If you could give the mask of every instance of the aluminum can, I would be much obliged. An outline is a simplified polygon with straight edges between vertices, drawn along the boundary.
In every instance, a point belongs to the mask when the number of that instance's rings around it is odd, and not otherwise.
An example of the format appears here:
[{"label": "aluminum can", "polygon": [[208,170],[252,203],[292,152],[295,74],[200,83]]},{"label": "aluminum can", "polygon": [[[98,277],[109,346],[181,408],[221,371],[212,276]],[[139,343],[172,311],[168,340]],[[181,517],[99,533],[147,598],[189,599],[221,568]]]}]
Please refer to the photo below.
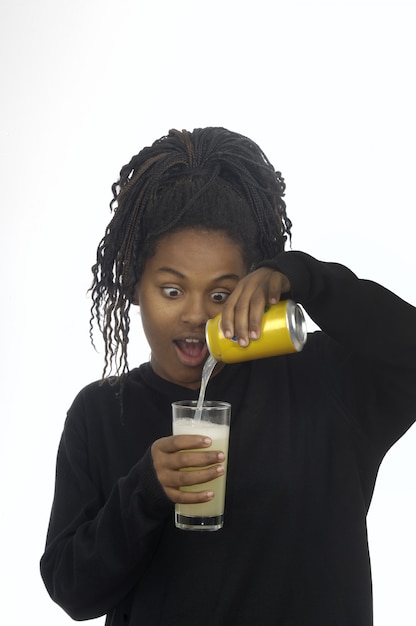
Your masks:
[{"label": "aluminum can", "polygon": [[206,340],[209,351],[213,358],[224,363],[232,363],[269,357],[299,352],[303,349],[307,338],[306,323],[304,315],[300,306],[292,300],[288,299],[267,307],[262,319],[260,339],[251,340],[247,347],[241,347],[238,343],[236,338],[228,339],[224,336],[221,327],[221,314],[209,320],[206,325]]}]

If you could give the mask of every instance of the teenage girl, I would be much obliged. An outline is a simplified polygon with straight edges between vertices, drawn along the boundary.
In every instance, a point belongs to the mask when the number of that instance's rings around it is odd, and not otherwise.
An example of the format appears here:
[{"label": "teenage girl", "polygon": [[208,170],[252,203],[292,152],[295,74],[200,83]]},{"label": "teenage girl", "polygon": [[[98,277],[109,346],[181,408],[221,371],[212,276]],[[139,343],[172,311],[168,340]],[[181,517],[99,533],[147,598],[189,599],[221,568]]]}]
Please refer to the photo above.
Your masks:
[{"label": "teenage girl", "polygon": [[[284,200],[285,182],[253,140],[221,128],[205,128],[190,132],[174,130],[132,158],[113,187],[113,217],[98,248],[92,288],[93,312],[105,340],[104,378],[83,388],[69,410],[58,453],[55,497],[41,570],[49,593],[76,621],[107,615],[107,626],[369,626],[372,622],[371,578],[365,521],[380,463],[389,447],[409,428],[416,416],[416,309],[379,285],[359,278],[344,266],[320,261],[305,253],[284,249],[292,231]],[[215,490],[181,491],[182,486],[207,482],[223,473],[224,451],[207,449],[211,441],[203,435],[171,436],[171,402],[196,398],[208,353],[204,335],[205,322],[222,311],[224,333],[244,346],[257,339],[264,306],[289,297],[300,303],[321,330],[310,335],[302,353],[216,367],[205,397],[232,403],[232,413],[224,529],[214,532],[192,532],[176,529],[173,520],[174,503],[200,503],[215,498]],[[132,369],[128,368],[129,310],[137,304],[151,352],[150,361]]]}]

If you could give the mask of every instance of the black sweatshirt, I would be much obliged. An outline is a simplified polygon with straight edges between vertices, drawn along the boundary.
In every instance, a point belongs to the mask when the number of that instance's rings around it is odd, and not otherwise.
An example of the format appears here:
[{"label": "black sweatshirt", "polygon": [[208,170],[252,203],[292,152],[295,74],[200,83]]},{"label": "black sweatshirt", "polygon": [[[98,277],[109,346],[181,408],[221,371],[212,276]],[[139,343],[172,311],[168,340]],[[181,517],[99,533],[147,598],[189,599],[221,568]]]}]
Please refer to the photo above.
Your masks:
[{"label": "black sweatshirt", "polygon": [[196,398],[198,393],[158,378],[147,363],[130,373],[123,388],[123,419],[120,415],[119,385],[93,383],[80,392],[69,411],[58,453],[56,487],[46,548],[40,567],[49,593],[74,619],[83,620],[107,614],[107,626],[370,626],[372,622],[371,580],[365,521],[379,465],[387,450],[409,427],[416,417],[416,309],[373,282],[361,280],[342,265],[320,262],[301,252],[284,252],[269,264],[288,276],[294,297],[322,330],[311,334],[302,353],[227,366],[209,382],[206,398],[231,402],[232,412],[224,529],[214,532],[189,532],[174,528],[173,506],[159,483],[152,465],[150,445],[158,438],[171,434],[171,401]]}]

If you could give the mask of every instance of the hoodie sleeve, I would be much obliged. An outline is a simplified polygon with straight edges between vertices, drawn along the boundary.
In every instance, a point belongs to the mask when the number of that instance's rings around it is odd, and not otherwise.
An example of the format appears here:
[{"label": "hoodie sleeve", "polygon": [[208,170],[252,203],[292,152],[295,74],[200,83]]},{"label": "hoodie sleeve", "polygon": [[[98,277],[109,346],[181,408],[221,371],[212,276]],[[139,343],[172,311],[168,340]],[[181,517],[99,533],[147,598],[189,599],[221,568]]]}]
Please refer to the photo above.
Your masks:
[{"label": "hoodie sleeve", "polygon": [[[91,440],[100,433],[89,432],[81,393],[69,412],[58,451],[55,493],[45,551],[41,561],[41,573],[47,589],[53,600],[57,603],[75,620],[85,620],[101,616],[107,613],[125,597],[138,581],[144,569],[151,558],[166,520],[172,511],[172,504],[165,494],[156,476],[149,448],[128,472],[117,480],[107,494],[94,473],[94,455],[100,454],[100,445]],[[107,462],[110,466],[113,459],[107,458],[100,461],[104,473]]]},{"label": "hoodie sleeve", "polygon": [[335,263],[322,262],[302,252],[288,251],[261,265],[274,268],[287,276],[291,284],[291,297],[302,305],[310,317],[325,334],[320,342],[311,342],[312,346],[331,343],[336,349],[322,354],[323,359],[328,353],[337,353],[337,365],[329,361],[326,368],[328,378],[333,376],[339,362],[343,359],[343,375],[348,380],[344,387],[345,402],[351,405],[363,430],[379,446],[380,456],[409,428],[416,418],[416,309],[377,283],[359,278],[345,266]]}]

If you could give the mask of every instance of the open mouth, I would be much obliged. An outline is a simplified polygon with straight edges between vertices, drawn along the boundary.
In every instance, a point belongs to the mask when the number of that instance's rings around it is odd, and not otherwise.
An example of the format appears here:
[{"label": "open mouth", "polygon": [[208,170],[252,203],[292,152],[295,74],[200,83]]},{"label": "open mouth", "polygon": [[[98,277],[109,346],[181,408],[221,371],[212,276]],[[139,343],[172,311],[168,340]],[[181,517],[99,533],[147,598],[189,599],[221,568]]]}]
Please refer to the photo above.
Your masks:
[{"label": "open mouth", "polygon": [[208,350],[205,341],[193,338],[186,338],[181,340],[177,340],[173,343],[175,344],[180,361],[185,365],[190,366],[198,366],[205,360]]}]

